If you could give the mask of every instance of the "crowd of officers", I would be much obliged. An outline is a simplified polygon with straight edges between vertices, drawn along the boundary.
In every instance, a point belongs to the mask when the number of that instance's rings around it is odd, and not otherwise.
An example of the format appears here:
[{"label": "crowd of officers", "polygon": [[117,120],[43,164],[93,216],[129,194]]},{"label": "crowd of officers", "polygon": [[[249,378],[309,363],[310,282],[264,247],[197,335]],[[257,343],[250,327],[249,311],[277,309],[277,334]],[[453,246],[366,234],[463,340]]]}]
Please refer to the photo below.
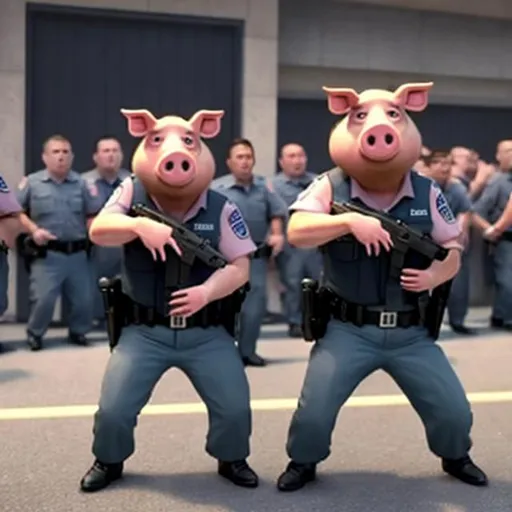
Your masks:
[{"label": "crowd of officers", "polygon": [[[97,140],[93,156],[95,168],[80,174],[72,170],[73,156],[71,142],[62,136],[56,134],[44,142],[42,156],[45,168],[23,178],[16,190],[22,213],[18,217],[28,236],[22,250],[29,254],[27,247],[31,247],[29,281],[30,313],[26,330],[28,347],[35,351],[43,348],[44,337],[52,320],[56,301],[60,294],[68,306],[69,343],[88,345],[86,334],[95,328],[103,329],[105,314],[97,282],[100,277],[113,277],[121,272],[122,247],[99,247],[90,243],[87,236],[89,224],[116,188],[131,173],[122,167],[123,155],[121,145],[115,137],[105,136]],[[280,283],[282,310],[287,320],[289,337],[301,338],[301,282],[304,277],[321,279],[322,257],[319,249],[302,249],[291,247],[285,237],[288,208],[317,176],[307,171],[307,154],[301,144],[289,143],[280,148],[278,173],[269,178],[254,174],[256,159],[254,147],[248,139],[236,139],[228,146],[225,163],[229,172],[213,181],[212,188],[223,193],[241,209],[257,248],[251,259],[250,291],[243,305],[237,342],[244,365],[265,366],[265,360],[257,354],[256,346],[267,309],[267,274],[271,265],[276,268]],[[490,326],[499,329],[512,329],[512,140],[505,140],[498,143],[495,164],[484,162],[474,150],[458,146],[445,151],[423,147],[421,159],[415,164],[415,171],[430,177],[439,184],[453,212],[463,227],[465,250],[460,271],[453,283],[448,309],[448,322],[455,332],[468,335],[475,333],[465,325],[470,293],[469,256],[471,252],[471,225],[483,234],[488,251],[488,263],[493,269],[494,299]],[[13,242],[4,239],[0,253],[0,316],[7,309],[7,253]],[[4,212],[0,211],[0,220],[7,218]]]}]

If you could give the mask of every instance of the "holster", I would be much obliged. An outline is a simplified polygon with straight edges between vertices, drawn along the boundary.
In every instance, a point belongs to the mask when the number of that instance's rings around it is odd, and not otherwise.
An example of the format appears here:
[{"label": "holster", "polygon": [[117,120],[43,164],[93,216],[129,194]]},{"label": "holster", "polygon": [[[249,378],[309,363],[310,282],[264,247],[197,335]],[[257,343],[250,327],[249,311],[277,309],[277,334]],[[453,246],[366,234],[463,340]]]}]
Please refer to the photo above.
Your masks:
[{"label": "holster", "polygon": [[317,281],[308,278],[303,280],[301,284],[302,288],[302,301],[303,305],[302,312],[302,327],[304,339],[308,342],[316,341],[324,337],[326,331],[330,316],[329,304]]},{"label": "holster", "polygon": [[436,341],[439,337],[443,319],[451,289],[453,280],[449,280],[435,288],[432,292],[427,304],[425,313],[424,324],[428,331],[430,336]]},{"label": "holster", "polygon": [[230,336],[235,337],[237,336],[237,332],[241,309],[244,301],[249,290],[249,284],[235,291],[229,296],[222,299],[220,303],[222,324]]},{"label": "holster", "polygon": [[112,352],[118,343],[122,330],[125,325],[124,302],[124,295],[122,292],[122,284],[120,276],[117,276],[110,279],[105,277],[101,278],[98,283],[103,298],[110,351]]},{"label": "holster", "polygon": [[18,252],[24,260],[24,265],[27,273],[30,273],[32,263],[37,259],[41,259],[46,258],[47,254],[47,247],[37,245],[31,237],[25,234],[22,234],[17,237],[16,243]]}]

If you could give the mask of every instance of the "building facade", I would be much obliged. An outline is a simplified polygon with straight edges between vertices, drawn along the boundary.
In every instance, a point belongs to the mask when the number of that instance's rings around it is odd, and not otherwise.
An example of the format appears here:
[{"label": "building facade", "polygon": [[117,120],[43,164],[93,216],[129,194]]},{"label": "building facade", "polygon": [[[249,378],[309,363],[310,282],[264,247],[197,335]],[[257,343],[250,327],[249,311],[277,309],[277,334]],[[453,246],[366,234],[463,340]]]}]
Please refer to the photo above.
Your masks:
[{"label": "building facade", "polygon": [[[320,171],[328,162],[326,138],[334,119],[327,113],[321,85],[345,85],[360,89],[370,86],[392,87],[406,81],[434,80],[431,98],[432,107],[419,122],[427,145],[462,144],[475,146],[485,158],[492,159],[496,140],[510,135],[509,121],[512,110],[512,68],[508,62],[512,49],[512,2],[504,0],[351,0],[86,0],[48,0],[44,1],[2,0],[0,22],[0,170],[10,186],[15,187],[24,175],[40,168],[40,144],[49,134],[67,130],[75,149],[77,171],[91,165],[92,139],[106,131],[116,132],[129,145],[117,107],[152,107],[161,115],[180,106],[186,116],[198,108],[227,108],[224,136],[214,146],[220,173],[224,172],[222,147],[231,136],[241,135],[252,140],[257,152],[257,173],[271,176],[276,170],[278,145],[293,139],[305,144],[313,171]],[[11,254],[10,314],[23,310],[28,297],[23,269]],[[272,309],[277,309],[275,293],[271,297]]]}]

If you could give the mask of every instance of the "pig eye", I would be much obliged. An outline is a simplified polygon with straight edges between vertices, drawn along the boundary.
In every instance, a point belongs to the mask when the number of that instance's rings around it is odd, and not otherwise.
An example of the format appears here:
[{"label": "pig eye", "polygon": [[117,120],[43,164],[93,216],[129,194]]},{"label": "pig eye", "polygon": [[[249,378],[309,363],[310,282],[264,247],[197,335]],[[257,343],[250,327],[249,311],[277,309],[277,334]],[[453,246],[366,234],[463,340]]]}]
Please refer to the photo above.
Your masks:
[{"label": "pig eye", "polygon": [[359,112],[355,115],[356,119],[360,120],[364,120],[367,116],[367,114],[368,113],[360,111],[362,112]]},{"label": "pig eye", "polygon": [[194,140],[193,138],[189,136],[185,136],[183,139],[184,144],[188,146],[193,146],[194,144]]},{"label": "pig eye", "polygon": [[161,142],[162,142],[163,138],[159,135],[155,135],[151,137],[151,143],[158,144]]},{"label": "pig eye", "polygon": [[393,119],[396,119],[400,117],[400,115],[398,111],[394,110],[389,110],[388,112],[388,116]]}]

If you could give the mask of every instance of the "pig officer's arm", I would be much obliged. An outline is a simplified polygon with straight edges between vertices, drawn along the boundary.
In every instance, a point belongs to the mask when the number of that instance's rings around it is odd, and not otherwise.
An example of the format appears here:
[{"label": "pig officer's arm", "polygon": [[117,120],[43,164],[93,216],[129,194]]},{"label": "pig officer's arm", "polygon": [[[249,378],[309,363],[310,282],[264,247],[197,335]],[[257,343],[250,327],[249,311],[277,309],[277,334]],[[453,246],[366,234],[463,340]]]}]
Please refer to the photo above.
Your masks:
[{"label": "pig officer's arm", "polygon": [[204,284],[207,294],[208,302],[214,301],[229,295],[249,281],[249,276],[250,264],[249,255],[255,251],[256,247],[249,235],[249,230],[237,206],[228,201],[225,205],[221,217],[221,226],[220,233],[219,250],[230,263],[222,269],[219,269],[210,276]]},{"label": "pig officer's arm", "polygon": [[[332,196],[332,191],[330,183],[327,177],[323,176],[316,180],[300,195],[295,203],[290,206],[291,215],[287,233],[289,242],[296,247],[314,247],[322,245],[341,236],[351,233],[361,242],[360,234],[363,230],[362,216],[356,213],[347,213],[336,215],[330,215]],[[431,235],[436,242],[451,250],[444,262],[434,261],[427,272],[406,269],[403,284],[404,288],[415,290],[433,288],[455,276],[460,266],[460,251],[462,247],[459,240],[461,233],[461,229],[449,207],[440,189],[433,185],[430,194],[433,228]],[[374,230],[375,236],[380,236],[378,230]],[[386,240],[379,240],[384,246]],[[430,281],[427,286],[426,280]]]},{"label": "pig officer's arm", "polygon": [[[247,282],[249,278],[249,255],[257,249],[249,236],[249,231],[241,214],[234,204],[227,202],[223,210],[221,218],[221,236],[219,244],[219,250],[229,262],[227,266],[215,272],[203,285],[209,302],[225,297]],[[110,246],[124,245],[139,237],[142,225],[148,222],[148,219],[127,216],[131,204],[133,192],[133,181],[127,177],[114,192],[101,211],[91,224],[90,233],[91,240],[97,245]]]},{"label": "pig officer's arm", "polygon": [[[460,266],[460,254],[463,249],[463,244],[461,239],[463,234],[463,230],[461,225],[457,220],[450,208],[447,201],[439,187],[433,184],[430,193],[430,207],[433,226],[431,236],[434,241],[445,248],[449,249],[448,256],[442,261],[434,260],[426,272],[417,270],[408,272],[404,269],[402,277],[402,286],[409,291],[422,291],[425,289],[432,289],[453,278],[458,273]],[[426,277],[426,283],[418,283],[417,274],[421,277]],[[407,278],[411,275],[411,279]]]},{"label": "pig officer's arm", "polygon": [[331,184],[326,176],[322,176],[314,181],[307,189],[300,194],[295,202],[289,208],[291,215],[287,229],[287,235],[289,243],[296,247],[305,248],[318,247],[341,236],[349,234],[351,230],[350,224],[357,214],[347,213],[336,215],[330,215],[332,196]]}]

